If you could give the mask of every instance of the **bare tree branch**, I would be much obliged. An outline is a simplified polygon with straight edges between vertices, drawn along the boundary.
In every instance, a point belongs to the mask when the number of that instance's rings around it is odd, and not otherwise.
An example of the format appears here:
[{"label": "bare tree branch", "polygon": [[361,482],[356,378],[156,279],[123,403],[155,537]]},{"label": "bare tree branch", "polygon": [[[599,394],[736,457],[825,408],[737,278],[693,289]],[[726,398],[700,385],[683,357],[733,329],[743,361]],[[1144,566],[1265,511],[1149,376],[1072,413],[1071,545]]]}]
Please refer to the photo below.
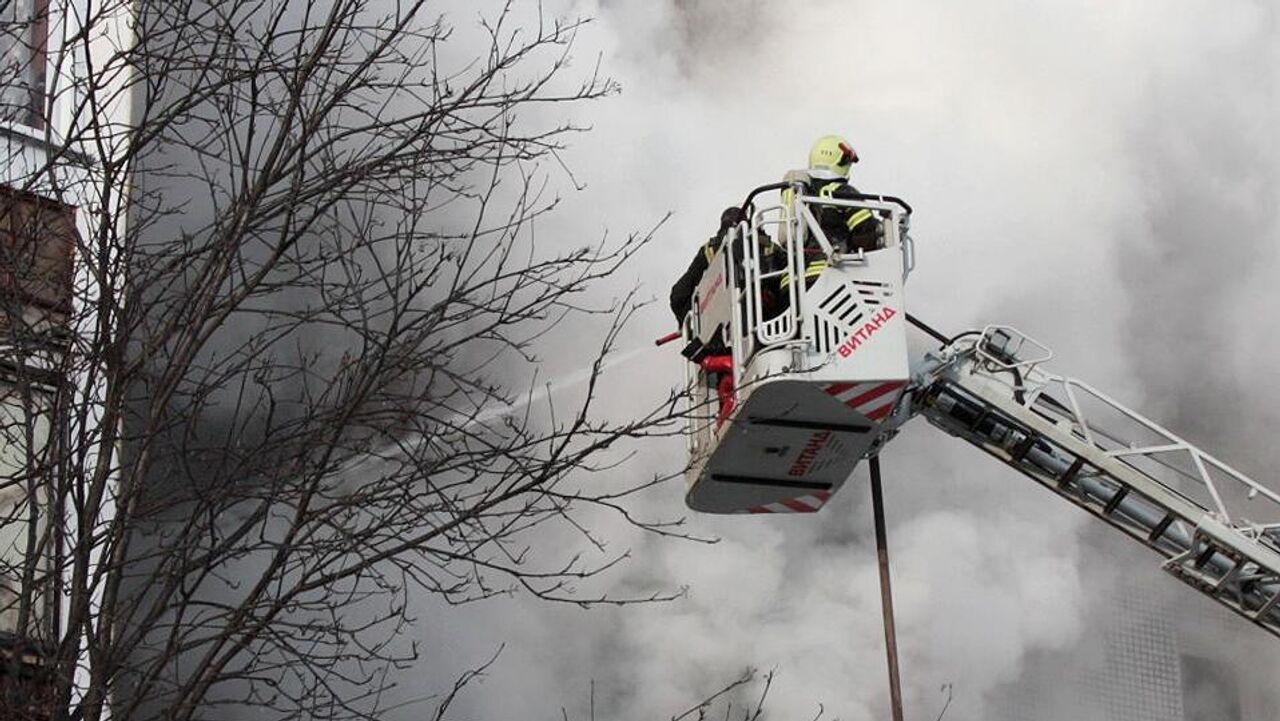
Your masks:
[{"label": "bare tree branch", "polygon": [[[432,14],[427,2],[239,0],[77,4],[53,0],[67,16],[48,104],[71,118],[20,191],[57,202],[24,222],[39,236],[58,213],[76,208],[80,233],[70,233],[65,304],[35,318],[29,288],[4,286],[8,361],[6,444],[24,449],[22,466],[0,489],[15,488],[5,525],[23,530],[1,568],[22,630],[47,648],[57,718],[97,720],[111,707],[118,718],[189,719],[251,707],[279,718],[377,718],[387,710],[393,672],[420,658],[406,638],[416,598],[456,605],[511,592],[582,606],[670,601],[684,592],[678,588],[622,597],[580,587],[629,558],[598,531],[602,514],[652,534],[691,539],[679,519],[644,518],[629,507],[630,499],[671,479],[627,473],[628,443],[680,433],[675,394],[622,421],[600,407],[607,371],[638,304],[632,292],[601,292],[659,228],[619,238],[544,238],[537,229],[557,208],[560,182],[578,187],[560,154],[581,127],[565,120],[567,108],[613,94],[618,87],[595,66],[572,68],[574,39],[588,21],[507,4],[468,23]],[[526,385],[553,330],[569,322],[582,329],[582,375],[570,392],[544,380]],[[496,655],[424,701],[441,720],[468,686],[491,668]],[[6,267],[35,266],[15,255]]]}]

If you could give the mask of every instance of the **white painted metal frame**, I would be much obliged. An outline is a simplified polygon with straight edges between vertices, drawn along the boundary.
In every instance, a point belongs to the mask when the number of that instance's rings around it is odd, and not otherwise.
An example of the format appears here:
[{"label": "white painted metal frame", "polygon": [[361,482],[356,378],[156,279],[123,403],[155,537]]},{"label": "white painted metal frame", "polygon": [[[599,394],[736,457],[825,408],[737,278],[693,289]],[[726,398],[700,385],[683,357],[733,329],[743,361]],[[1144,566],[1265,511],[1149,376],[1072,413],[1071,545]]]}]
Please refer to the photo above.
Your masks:
[{"label": "white painted metal frame", "polygon": [[[992,332],[1009,328],[990,327],[975,338],[965,338],[929,358],[916,376],[917,402],[914,410],[948,432],[961,437],[1166,557],[1163,569],[1273,634],[1280,635],[1280,495],[1082,381],[1051,373],[1029,363],[980,351]],[[1211,500],[1203,504],[1149,472],[1156,466],[1203,485]],[[1244,517],[1225,502],[1222,481],[1230,481],[1265,522],[1259,523]],[[1130,422],[1135,440],[1128,441],[1098,424],[1101,420]],[[1170,454],[1184,454],[1194,472],[1188,473],[1168,462]],[[1098,404],[1098,412],[1091,412],[1086,403]]]},{"label": "white painted metal frame", "polygon": [[[904,254],[904,277],[914,265],[914,249],[905,235],[907,216],[900,207],[888,202],[860,200],[842,200],[803,195],[797,187],[792,201],[760,207],[729,231],[722,247],[711,262],[725,264],[726,289],[732,301],[732,317],[728,340],[734,350],[734,387],[738,402],[742,400],[747,364],[758,351],[776,348],[806,348],[813,340],[804,336],[802,320],[810,310],[804,279],[805,263],[803,248],[811,237],[824,250],[831,265],[866,262],[864,253],[844,254],[836,252],[808,206],[827,205],[871,210],[883,218],[885,248],[901,247]],[[685,382],[689,393],[688,410],[691,429],[687,439],[690,457],[696,459],[710,452],[719,435],[715,410],[716,396],[705,387],[701,371],[693,364],[687,364]],[[796,281],[786,284],[785,311],[770,319],[764,319],[763,292],[764,282],[789,276]],[[764,269],[758,240],[762,232],[770,235],[785,261],[779,269]],[[741,276],[745,282],[739,284],[739,274],[732,266],[734,257],[742,258]],[[692,340],[686,332],[685,342]]]},{"label": "white painted metal frame", "polygon": [[[747,289],[749,314],[746,320],[749,330],[742,334],[754,345],[756,339],[765,346],[785,342],[795,337],[798,331],[798,316],[794,313],[783,313],[765,321],[762,294],[763,283],[774,278],[780,279],[793,272],[794,259],[801,255],[796,250],[803,247],[803,241],[794,230],[794,215],[790,206],[776,205],[763,208],[752,214],[749,226],[745,223],[739,225],[739,237],[751,238],[753,242],[746,242],[743,255],[746,260]],[[763,270],[758,243],[753,241],[771,228],[775,242],[781,241],[779,249],[787,262],[782,268],[769,271]],[[787,283],[787,309],[796,308],[800,302],[799,295],[803,290],[802,284]]]},{"label": "white painted metal frame", "polygon": [[[791,202],[761,208],[751,215],[750,224],[742,223],[735,229],[732,241],[742,243],[747,282],[747,314],[742,334],[744,341],[764,348],[799,339],[801,320],[809,310],[809,302],[803,281],[805,268],[803,248],[810,237],[822,248],[829,264],[866,263],[865,256],[861,249],[856,253],[838,253],[827,237],[810,208],[814,205],[844,207],[870,210],[883,217],[884,248],[901,247],[904,257],[904,280],[915,264],[914,245],[905,232],[908,217],[897,205],[881,201],[833,199],[797,194]],[[787,284],[787,311],[769,320],[763,320],[762,285],[764,281],[787,275],[798,281]],[[784,255],[787,263],[781,270],[763,271],[757,239],[760,232],[770,230]]]},{"label": "white painted metal frame", "polygon": [[[1070,430],[1107,455],[1127,462],[1145,457],[1168,467],[1166,455],[1184,452],[1196,472],[1194,479],[1203,485],[1213,500],[1213,510],[1221,521],[1255,536],[1271,530],[1280,530],[1280,521],[1258,524],[1234,515],[1223,501],[1223,493],[1209,469],[1215,469],[1242,488],[1249,499],[1261,498],[1271,502],[1274,516],[1280,520],[1280,498],[1279,494],[1084,381],[1039,369],[1039,364],[1052,357],[1052,352],[1044,345],[1007,326],[987,326],[977,341],[963,345],[985,361],[1001,368],[1018,368],[1022,370],[1022,385],[1016,389],[1024,394],[1023,406],[1031,407],[1045,393],[1058,388],[1067,399],[1070,410]],[[1123,448],[1109,448],[1102,444],[1083,402],[1089,398],[1115,414],[1138,425],[1160,440],[1156,443],[1119,440]],[[1032,346],[1043,351],[1042,355],[1023,362],[1009,364],[993,358],[982,350],[992,334],[1001,331],[1010,332],[1027,341],[1017,347]],[[994,382],[1014,388],[1006,376],[989,372],[979,363],[972,372]]]}]

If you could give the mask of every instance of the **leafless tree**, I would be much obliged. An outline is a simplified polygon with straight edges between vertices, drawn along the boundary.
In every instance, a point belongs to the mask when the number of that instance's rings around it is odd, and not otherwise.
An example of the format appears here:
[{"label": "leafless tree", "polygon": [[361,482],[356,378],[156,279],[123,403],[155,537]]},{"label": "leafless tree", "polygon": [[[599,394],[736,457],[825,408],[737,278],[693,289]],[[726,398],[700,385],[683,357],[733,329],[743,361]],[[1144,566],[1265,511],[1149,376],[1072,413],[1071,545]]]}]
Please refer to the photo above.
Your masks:
[{"label": "leafless tree", "polygon": [[[595,595],[577,587],[626,556],[604,554],[590,517],[604,510],[654,533],[681,534],[679,524],[635,518],[627,497],[663,479],[611,479],[622,441],[677,432],[673,398],[627,421],[611,420],[597,409],[599,375],[635,306],[631,294],[593,292],[649,239],[647,233],[619,239],[544,238],[536,230],[555,205],[563,144],[581,128],[565,121],[565,107],[601,98],[617,89],[596,67],[569,62],[582,21],[510,4],[485,13],[459,2],[453,17],[422,0],[185,0],[151,3],[50,1],[59,53],[50,57],[49,125],[45,160],[26,174],[19,193],[57,201],[11,213],[8,267],[26,269],[5,286],[7,392],[27,409],[6,417],[6,447],[24,449],[4,485],[21,491],[4,524],[26,540],[10,545],[3,575],[23,620],[16,626],[42,658],[50,696],[32,713],[72,719],[229,717],[318,718],[378,717],[393,672],[419,654],[404,636],[411,596],[425,594],[459,604],[519,589],[547,600],[586,604],[662,600]],[[568,321],[582,326],[581,358],[589,373],[568,405],[527,382],[541,338]],[[423,705],[422,713],[442,718],[478,669]],[[67,237],[72,253],[39,260],[29,251]],[[566,531],[579,540],[549,548],[539,534]],[[50,230],[76,208],[79,232]],[[56,300],[31,315],[40,288]]]}]

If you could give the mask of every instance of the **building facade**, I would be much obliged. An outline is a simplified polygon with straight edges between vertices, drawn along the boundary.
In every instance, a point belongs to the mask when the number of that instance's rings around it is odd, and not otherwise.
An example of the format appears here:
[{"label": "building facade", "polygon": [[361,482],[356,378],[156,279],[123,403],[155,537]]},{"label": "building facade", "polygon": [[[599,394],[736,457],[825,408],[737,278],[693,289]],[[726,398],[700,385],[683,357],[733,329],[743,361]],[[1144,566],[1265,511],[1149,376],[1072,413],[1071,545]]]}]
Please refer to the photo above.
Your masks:
[{"label": "building facade", "polygon": [[[85,411],[97,393],[77,341],[94,324],[97,281],[83,262],[87,238],[115,221],[120,199],[104,203],[99,172],[104,163],[101,129],[128,119],[127,78],[112,78],[105,87],[118,95],[104,106],[85,101],[104,87],[88,78],[96,59],[122,46],[131,5],[92,5],[78,0],[9,0],[0,4],[0,719],[42,719],[52,715],[58,679],[82,678],[87,660],[82,648],[71,649],[72,665],[52,663],[59,646],[66,647],[68,554],[83,526],[76,514],[78,476],[69,460],[73,453],[84,459],[93,449],[89,434],[80,433],[77,445],[69,441],[94,415]],[[72,681],[73,695],[84,692],[84,683]],[[81,19],[90,17],[95,25],[88,33]]]},{"label": "building facade", "polygon": [[1031,655],[1017,679],[998,689],[987,701],[993,721],[1073,721],[1080,718],[1101,721],[1247,721],[1280,718],[1280,691],[1273,683],[1280,665],[1280,639],[1232,614],[1160,570],[1158,557],[1098,523],[1082,529],[1082,545],[1090,562],[1082,567],[1083,583],[1090,591],[1087,605],[1080,610],[1085,623],[1080,637],[1068,648]]}]

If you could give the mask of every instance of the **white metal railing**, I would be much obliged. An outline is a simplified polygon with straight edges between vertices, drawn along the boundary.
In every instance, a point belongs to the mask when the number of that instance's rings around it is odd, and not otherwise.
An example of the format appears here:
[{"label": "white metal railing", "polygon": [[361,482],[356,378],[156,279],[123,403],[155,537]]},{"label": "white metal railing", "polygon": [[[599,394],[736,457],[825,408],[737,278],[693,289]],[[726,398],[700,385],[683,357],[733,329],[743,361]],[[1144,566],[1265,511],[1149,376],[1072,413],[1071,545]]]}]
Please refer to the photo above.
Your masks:
[{"label": "white metal railing", "polygon": [[[992,338],[984,332],[976,339],[954,341],[939,354],[928,354],[916,376],[917,401],[912,409],[940,428],[971,443],[1065,499],[1165,557],[1161,567],[1206,596],[1280,637],[1280,496],[1085,383],[1023,364],[998,349],[977,350]],[[1207,502],[1184,493],[1179,478],[1197,480],[1207,492]],[[1241,490],[1249,508],[1234,508],[1227,494]],[[1187,469],[1179,469],[1167,459],[1177,453],[1190,461]],[[1126,422],[1129,427],[1118,433],[1101,423]],[[1170,484],[1168,473],[1178,474]]]},{"label": "white metal railing", "polygon": [[[759,210],[752,214],[749,225],[743,224],[752,239],[758,239],[769,230],[774,230],[771,236],[783,261],[774,268],[764,269],[759,242],[747,242],[748,254],[747,274],[750,312],[743,335],[766,346],[785,342],[796,337],[799,331],[799,311],[804,284],[782,283],[782,279],[795,274],[796,259],[803,257],[803,236],[794,230],[796,217],[789,205],[775,205]],[[788,310],[765,319],[764,296],[765,283],[776,280],[779,291],[785,291],[785,298],[776,299]]]},{"label": "white metal railing", "polygon": [[[970,372],[990,382],[1008,387],[1017,403],[1042,414],[1049,414],[1086,444],[1148,476],[1154,466],[1194,483],[1208,495],[1208,509],[1220,522],[1255,538],[1271,535],[1269,539],[1280,544],[1280,495],[1274,491],[1084,381],[1043,370],[1039,364],[1053,355],[1047,347],[1006,326],[988,326],[976,339],[961,341],[951,351],[954,357],[971,353],[976,360]],[[1267,517],[1265,521],[1250,520],[1225,500],[1233,490],[1249,502],[1261,500],[1265,504],[1253,512]],[[1035,349],[1036,356],[1025,360],[996,348]],[[1003,334],[1008,339],[993,347],[990,343]],[[1120,429],[1106,425],[1118,421],[1127,426]]]},{"label": "white metal railing", "polygon": [[[884,201],[846,200],[809,196],[796,192],[791,202],[760,208],[734,230],[733,240],[742,245],[741,254],[744,260],[746,282],[744,290],[747,311],[741,335],[754,352],[756,344],[766,347],[801,339],[801,320],[809,305],[804,279],[806,266],[805,246],[811,241],[817,244],[831,267],[847,263],[866,264],[865,252],[860,248],[854,253],[842,253],[835,248],[823,230],[811,206],[826,206],[871,210],[882,227],[882,248],[901,247],[903,255],[904,278],[915,266],[914,244],[906,233],[908,215],[896,204]],[[784,257],[780,267],[767,269],[763,268],[759,239],[767,233]],[[766,282],[778,280],[778,288],[785,296],[778,301],[784,310],[771,318],[765,318],[764,289]],[[787,277],[798,281],[782,283]]]},{"label": "white metal railing", "polygon": [[[813,242],[821,249],[829,266],[838,267],[845,263],[866,264],[865,252],[841,253],[834,247],[818,221],[812,206],[830,206],[872,210],[883,229],[883,248],[901,247],[904,255],[904,277],[914,266],[914,248],[906,233],[908,213],[900,206],[884,200],[844,200],[804,195],[802,186],[794,186],[789,203],[785,198],[771,205],[753,207],[750,216],[732,228],[714,262],[723,263],[726,289],[732,305],[728,334],[734,357],[733,369],[735,396],[743,390],[747,364],[759,350],[809,345],[813,339],[804,337],[803,320],[810,304],[804,280],[806,267],[805,245]],[[696,458],[710,450],[720,431],[713,409],[716,403],[715,391],[706,387],[704,374],[691,363],[686,370],[692,428],[688,438],[690,454]],[[779,294],[771,316],[766,318],[765,287],[773,287]],[[763,255],[762,237],[780,257],[769,265]]]}]

